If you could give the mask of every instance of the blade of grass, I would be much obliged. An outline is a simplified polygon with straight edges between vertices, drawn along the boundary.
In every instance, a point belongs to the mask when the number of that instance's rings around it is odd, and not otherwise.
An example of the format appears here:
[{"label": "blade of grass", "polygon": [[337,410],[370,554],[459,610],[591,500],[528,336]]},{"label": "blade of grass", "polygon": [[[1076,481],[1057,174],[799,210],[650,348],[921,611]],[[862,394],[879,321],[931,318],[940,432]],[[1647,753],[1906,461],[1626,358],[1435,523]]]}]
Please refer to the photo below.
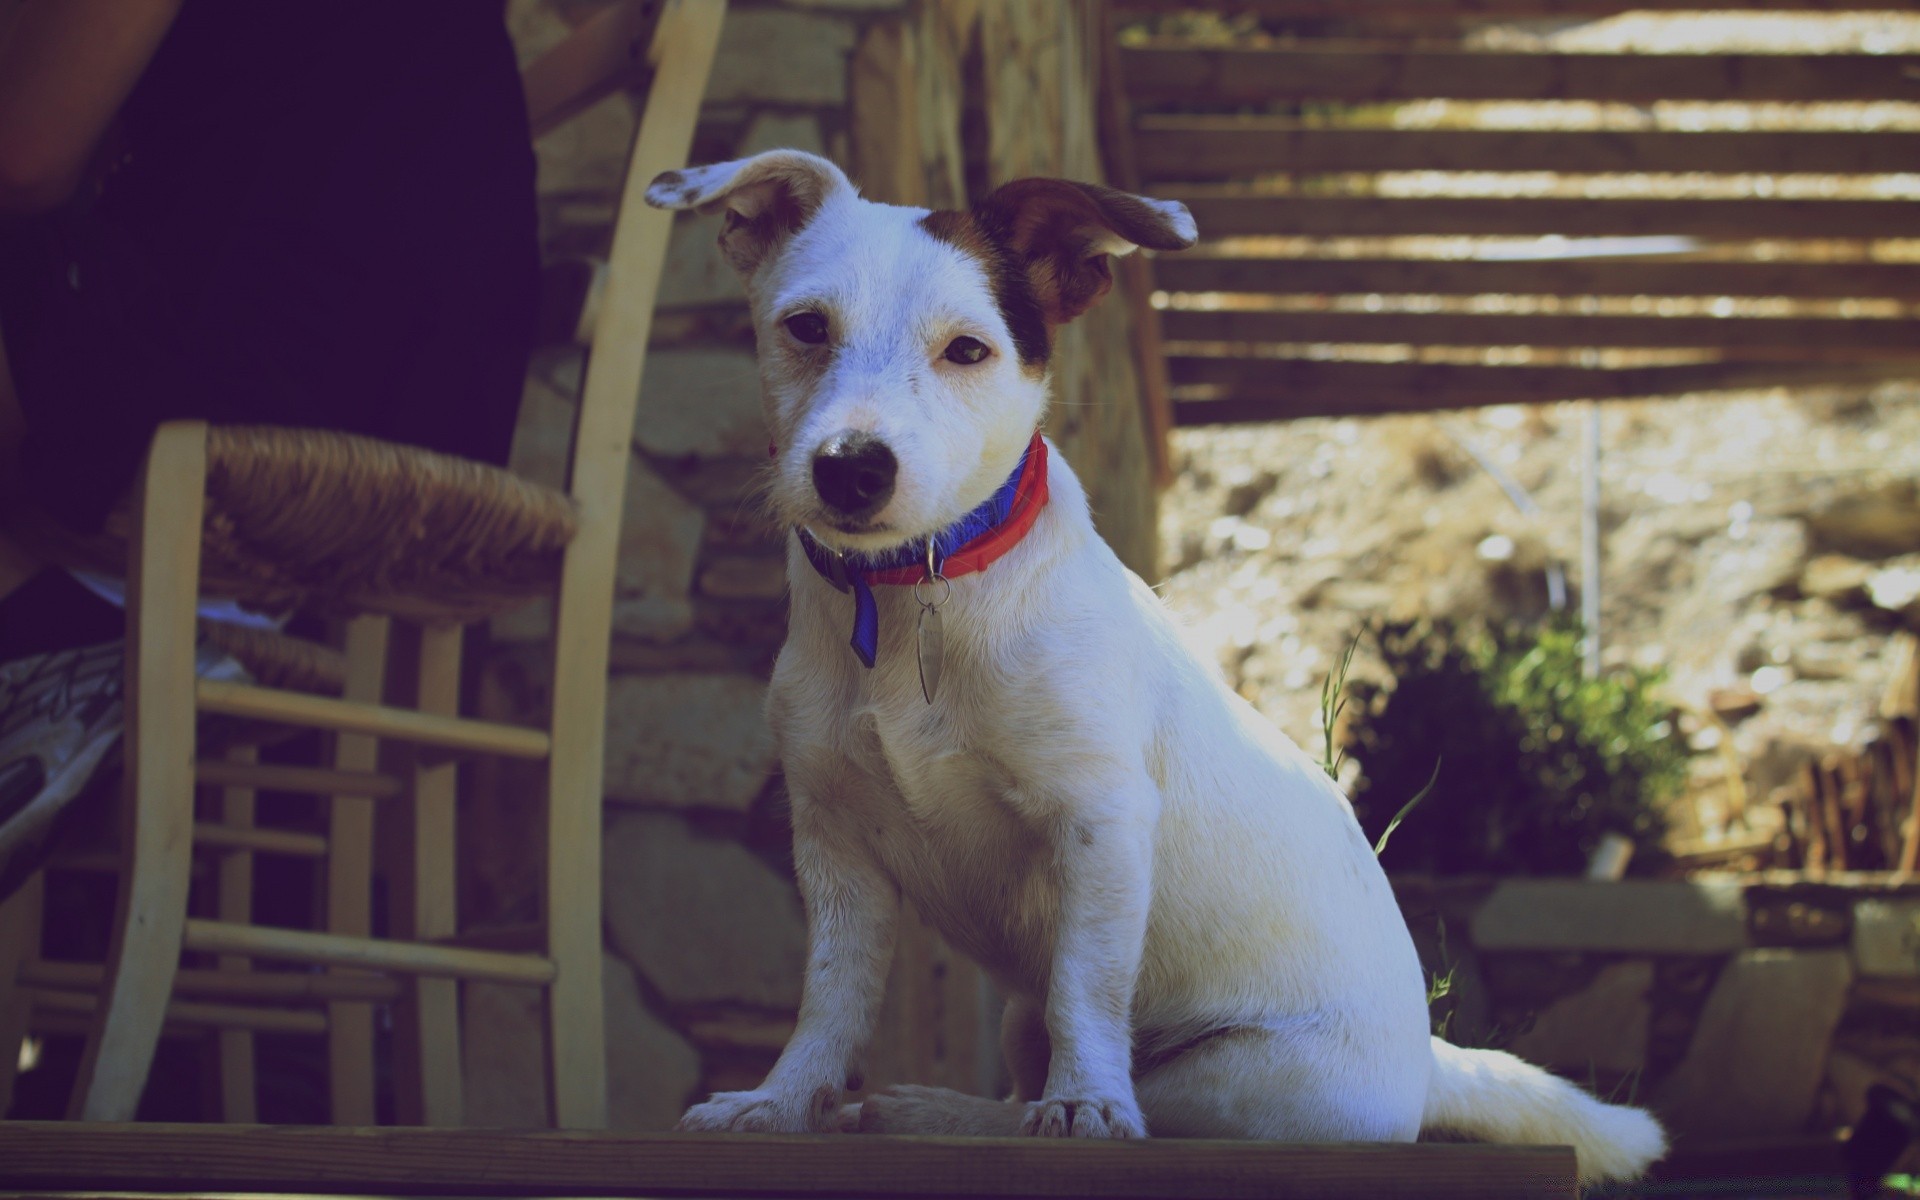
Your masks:
[{"label": "blade of grass", "polygon": [[1359,644],[1361,635],[1357,634],[1350,642],[1338,664],[1323,681],[1320,697],[1323,743],[1322,767],[1330,778],[1337,780],[1344,756],[1335,743],[1337,722],[1347,703],[1345,691],[1352,660]]},{"label": "blade of grass", "polygon": [[1380,855],[1392,834],[1417,805],[1428,796],[1436,784],[1443,759],[1437,758],[1433,772],[1427,784],[1408,801],[1396,814],[1388,824],[1373,847],[1377,858]]}]

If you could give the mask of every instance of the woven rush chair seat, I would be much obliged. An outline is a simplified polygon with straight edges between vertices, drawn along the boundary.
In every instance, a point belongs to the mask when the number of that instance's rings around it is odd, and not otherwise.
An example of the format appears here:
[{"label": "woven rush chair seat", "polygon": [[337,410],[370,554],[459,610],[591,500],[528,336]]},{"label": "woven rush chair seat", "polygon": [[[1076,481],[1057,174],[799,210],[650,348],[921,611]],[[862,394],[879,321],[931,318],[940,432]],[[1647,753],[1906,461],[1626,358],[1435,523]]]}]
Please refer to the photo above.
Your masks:
[{"label": "woven rush chair seat", "polygon": [[[260,611],[338,616],[377,613],[420,619],[471,622],[554,592],[563,553],[578,525],[570,497],[494,467],[439,453],[345,433],[274,426],[214,425],[208,427],[206,503],[203,530],[202,593],[231,598]],[[85,538],[42,528],[34,539],[70,565],[116,574],[124,569],[132,517],[125,503],[107,518],[104,534]]]}]

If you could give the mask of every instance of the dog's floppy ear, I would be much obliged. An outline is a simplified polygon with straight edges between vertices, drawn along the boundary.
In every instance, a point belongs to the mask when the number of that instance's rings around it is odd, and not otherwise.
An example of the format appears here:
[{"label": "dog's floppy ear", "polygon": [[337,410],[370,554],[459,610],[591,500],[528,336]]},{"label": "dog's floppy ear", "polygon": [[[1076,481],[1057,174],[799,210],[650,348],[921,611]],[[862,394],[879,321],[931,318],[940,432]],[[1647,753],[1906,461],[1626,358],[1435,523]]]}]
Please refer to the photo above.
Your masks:
[{"label": "dog's floppy ear", "polygon": [[726,216],[719,239],[723,254],[742,277],[750,277],[776,246],[803,226],[829,197],[841,191],[852,193],[853,185],[839,168],[822,157],[796,150],[773,150],[740,160],[663,173],[654,179],[644,195],[647,202],[658,209],[698,209],[708,213],[724,209]]},{"label": "dog's floppy ear", "polygon": [[975,206],[974,214],[985,232],[1002,246],[1025,272],[1034,297],[1051,326],[1062,325],[1081,314],[1111,287],[1112,277],[1106,256],[1127,254],[1142,246],[1157,250],[1180,250],[1192,246],[1198,237],[1194,220],[1184,204],[1138,196],[1097,185],[1047,178],[1028,178],[1003,185]]}]

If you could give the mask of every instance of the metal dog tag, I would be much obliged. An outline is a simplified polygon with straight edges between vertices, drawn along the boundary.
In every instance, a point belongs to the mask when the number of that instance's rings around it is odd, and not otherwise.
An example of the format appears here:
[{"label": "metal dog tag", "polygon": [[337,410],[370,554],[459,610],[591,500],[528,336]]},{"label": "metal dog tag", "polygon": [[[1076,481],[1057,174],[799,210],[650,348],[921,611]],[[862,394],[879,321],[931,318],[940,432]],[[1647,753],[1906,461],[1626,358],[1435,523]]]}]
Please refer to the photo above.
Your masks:
[{"label": "metal dog tag", "polygon": [[845,556],[839,552],[830,550],[828,560],[829,572],[826,576],[828,582],[838,591],[844,594],[851,590],[851,583]]},{"label": "metal dog tag", "polygon": [[[940,680],[944,661],[944,627],[940,608],[951,598],[953,584],[940,573],[935,541],[931,536],[926,545],[926,578],[913,585],[913,597],[921,608],[917,628],[917,657],[923,696],[930,706],[934,701]],[[930,589],[931,596],[921,594],[924,586]]]},{"label": "metal dog tag", "polygon": [[933,704],[939,684],[943,665],[944,651],[943,617],[938,607],[923,606],[919,615],[917,633],[918,664],[923,695],[927,703]]}]

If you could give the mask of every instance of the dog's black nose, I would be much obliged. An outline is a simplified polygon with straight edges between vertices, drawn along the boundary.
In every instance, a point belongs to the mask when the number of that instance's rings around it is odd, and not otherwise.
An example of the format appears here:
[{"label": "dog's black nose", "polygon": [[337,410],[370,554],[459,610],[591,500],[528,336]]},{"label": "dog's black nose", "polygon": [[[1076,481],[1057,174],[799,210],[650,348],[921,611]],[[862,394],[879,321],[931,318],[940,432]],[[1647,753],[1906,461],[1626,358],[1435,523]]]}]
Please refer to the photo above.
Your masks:
[{"label": "dog's black nose", "polygon": [[829,439],[814,456],[812,470],[815,487],[822,500],[835,511],[851,517],[866,516],[878,511],[892,495],[897,471],[897,462],[891,450],[877,438],[863,432],[846,432]]}]

